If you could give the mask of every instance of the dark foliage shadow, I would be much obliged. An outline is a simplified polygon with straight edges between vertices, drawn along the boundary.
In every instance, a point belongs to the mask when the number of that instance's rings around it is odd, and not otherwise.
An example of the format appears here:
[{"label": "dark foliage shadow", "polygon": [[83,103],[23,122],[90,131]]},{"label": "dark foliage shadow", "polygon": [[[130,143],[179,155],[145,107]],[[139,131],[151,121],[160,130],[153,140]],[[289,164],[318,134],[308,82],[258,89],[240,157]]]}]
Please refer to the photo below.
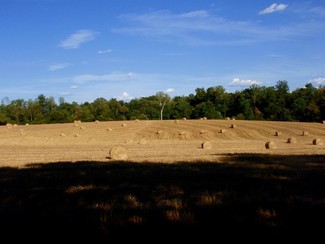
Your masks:
[{"label": "dark foliage shadow", "polygon": [[84,242],[89,239],[93,243],[106,243],[110,240],[157,241],[202,241],[211,239],[218,240],[257,240],[266,241],[301,240],[306,237],[309,242],[323,234],[325,214],[325,156],[278,156],[251,154],[239,155],[226,155],[218,162],[179,163],[171,164],[124,162],[66,162],[42,164],[31,164],[24,168],[0,168],[0,226],[2,243],[14,243],[19,240],[39,242],[64,241]]}]

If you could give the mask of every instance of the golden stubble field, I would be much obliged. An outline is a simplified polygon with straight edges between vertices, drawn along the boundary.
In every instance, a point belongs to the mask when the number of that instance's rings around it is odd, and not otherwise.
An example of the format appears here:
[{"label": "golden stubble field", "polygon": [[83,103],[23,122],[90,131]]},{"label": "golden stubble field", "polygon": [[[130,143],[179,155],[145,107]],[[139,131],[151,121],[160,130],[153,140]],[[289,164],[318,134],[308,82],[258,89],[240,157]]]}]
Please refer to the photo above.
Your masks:
[{"label": "golden stubble field", "polygon": [[[283,122],[228,120],[204,120],[177,120],[149,121],[135,120],[131,121],[85,122],[75,121],[74,123],[34,125],[9,125],[0,127],[0,166],[21,167],[27,164],[40,163],[88,161],[105,162],[110,162],[114,161],[110,154],[110,150],[115,147],[123,147],[127,156],[126,161],[139,162],[157,162],[164,163],[187,162],[217,162],[228,155],[243,154],[288,155],[325,155],[325,125],[320,123]],[[268,149],[264,146],[268,141],[272,141],[275,146]],[[312,142],[317,139],[317,143]],[[206,143],[206,147],[201,144]]]},{"label": "golden stubble field", "polygon": [[[30,241],[42,243],[46,240],[55,243],[63,241],[98,243],[137,241],[152,243],[153,239],[165,242],[176,240],[183,242],[208,242],[212,240],[243,241],[262,240],[267,243],[304,241],[308,243],[316,243],[323,235],[323,221],[325,217],[324,175],[325,157],[325,125],[320,123],[275,122],[230,120],[185,120],[92,122],[88,123],[77,121],[73,123],[44,125],[9,125],[0,127],[0,218],[1,240],[4,244]],[[265,145],[269,141],[274,142],[268,150]]]}]

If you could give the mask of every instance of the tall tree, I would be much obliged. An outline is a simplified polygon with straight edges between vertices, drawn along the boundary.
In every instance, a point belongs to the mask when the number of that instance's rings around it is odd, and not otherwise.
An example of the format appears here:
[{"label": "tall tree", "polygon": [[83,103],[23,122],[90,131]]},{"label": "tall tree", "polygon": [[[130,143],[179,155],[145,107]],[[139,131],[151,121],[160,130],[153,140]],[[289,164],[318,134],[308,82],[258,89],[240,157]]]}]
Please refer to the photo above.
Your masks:
[{"label": "tall tree", "polygon": [[156,95],[156,97],[159,103],[160,109],[160,120],[163,120],[163,112],[166,105],[171,99],[169,95],[163,92],[157,92]]}]

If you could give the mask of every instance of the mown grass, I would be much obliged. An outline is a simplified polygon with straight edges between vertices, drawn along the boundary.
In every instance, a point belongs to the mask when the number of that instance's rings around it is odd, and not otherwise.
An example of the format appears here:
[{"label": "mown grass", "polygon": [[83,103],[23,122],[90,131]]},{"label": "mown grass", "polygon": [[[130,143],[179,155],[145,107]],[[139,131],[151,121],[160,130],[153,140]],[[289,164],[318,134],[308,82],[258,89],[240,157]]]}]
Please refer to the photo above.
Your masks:
[{"label": "mown grass", "polygon": [[2,243],[14,243],[19,240],[42,241],[67,241],[82,242],[90,239],[94,243],[106,243],[113,240],[150,241],[201,240],[232,240],[239,239],[268,241],[299,240],[306,237],[309,242],[323,235],[325,214],[325,156],[272,156],[249,154],[227,155],[217,163],[201,162],[168,164],[127,162],[66,162],[42,164],[31,164],[24,168],[0,168],[0,226]]}]

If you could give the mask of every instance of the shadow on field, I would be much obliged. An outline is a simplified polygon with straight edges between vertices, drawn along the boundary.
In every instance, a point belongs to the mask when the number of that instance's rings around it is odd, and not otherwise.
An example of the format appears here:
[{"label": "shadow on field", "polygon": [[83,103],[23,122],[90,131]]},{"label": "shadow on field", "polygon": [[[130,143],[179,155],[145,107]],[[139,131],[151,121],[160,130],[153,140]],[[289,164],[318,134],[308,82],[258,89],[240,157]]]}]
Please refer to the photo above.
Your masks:
[{"label": "shadow on field", "polygon": [[258,240],[262,241],[289,240],[300,240],[305,237],[310,241],[323,235],[325,215],[325,156],[270,156],[251,154],[226,155],[217,163],[181,163],[169,164],[125,162],[66,162],[42,164],[31,164],[24,168],[0,168],[0,226],[2,243],[11,243],[19,240],[48,242],[55,241],[85,241],[90,239],[92,243],[107,242],[111,240],[154,241],[197,240],[202,241],[213,238],[213,242],[224,240]]}]

